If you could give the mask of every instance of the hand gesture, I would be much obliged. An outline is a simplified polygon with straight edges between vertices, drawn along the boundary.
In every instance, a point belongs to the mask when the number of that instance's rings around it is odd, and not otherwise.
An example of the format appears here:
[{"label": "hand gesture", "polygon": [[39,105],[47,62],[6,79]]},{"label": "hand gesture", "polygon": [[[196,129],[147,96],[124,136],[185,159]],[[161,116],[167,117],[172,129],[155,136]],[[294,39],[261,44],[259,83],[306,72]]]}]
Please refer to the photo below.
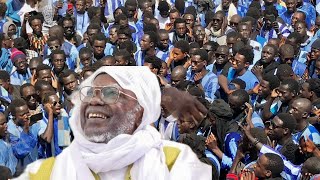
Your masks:
[{"label": "hand gesture", "polygon": [[315,144],[309,139],[309,138],[308,136],[306,141],[304,137],[301,137],[300,140],[299,147],[303,154],[304,153],[311,153],[317,148]]},{"label": "hand gesture", "polygon": [[245,112],[248,117],[250,115],[251,117],[253,113],[253,109],[252,105],[246,102],[245,104],[246,108]]},{"label": "hand gesture", "polygon": [[259,84],[255,86],[252,90],[254,94],[258,94],[259,89],[260,85],[261,84]]},{"label": "hand gesture", "polygon": [[53,107],[50,103],[46,103],[45,105],[44,103],[44,108],[46,112],[50,115],[51,114],[53,114]]},{"label": "hand gesture", "polygon": [[195,83],[200,83],[200,81],[203,77],[203,76],[202,72],[197,73],[195,74],[194,79]]},{"label": "hand gesture", "polygon": [[276,88],[272,91],[271,96],[271,98],[277,98],[279,96],[278,89]]},{"label": "hand gesture", "polygon": [[159,77],[160,83],[161,85],[165,86],[169,84],[166,79],[162,76],[160,75],[156,75]]},{"label": "hand gesture", "polygon": [[169,59],[173,60],[174,58],[173,48],[170,52],[169,57]]},{"label": "hand gesture", "polygon": [[206,142],[206,146],[210,149],[212,149],[210,150],[214,149],[218,148],[216,136],[215,138],[214,134],[211,133],[207,138],[205,142]]},{"label": "hand gesture", "polygon": [[241,176],[240,180],[255,180],[255,173],[251,171],[246,171],[242,173]]},{"label": "hand gesture", "polygon": [[272,24],[273,29],[277,32],[275,33],[279,33],[280,32],[279,29],[279,23],[278,25],[277,21],[274,21]]},{"label": "hand gesture", "polygon": [[31,15],[29,13],[25,13],[24,16],[24,23],[26,23],[29,19]]},{"label": "hand gesture", "polygon": [[260,31],[263,26],[263,22],[264,24],[263,20],[264,22],[263,18],[259,18],[257,22],[257,30]]},{"label": "hand gesture", "polygon": [[33,85],[35,85],[36,81],[37,83],[36,70],[33,70],[32,77],[31,78],[31,82],[29,82]]},{"label": "hand gesture", "polygon": [[305,174],[300,174],[302,175],[301,180],[310,180],[313,175],[310,173],[303,173]]},{"label": "hand gesture", "polygon": [[58,88],[58,85],[59,83],[57,79],[53,73],[54,72],[51,72],[52,80],[52,87],[56,89]]},{"label": "hand gesture", "polygon": [[254,75],[258,76],[262,76],[263,72],[263,66],[259,66],[255,65],[252,69],[251,71]]}]

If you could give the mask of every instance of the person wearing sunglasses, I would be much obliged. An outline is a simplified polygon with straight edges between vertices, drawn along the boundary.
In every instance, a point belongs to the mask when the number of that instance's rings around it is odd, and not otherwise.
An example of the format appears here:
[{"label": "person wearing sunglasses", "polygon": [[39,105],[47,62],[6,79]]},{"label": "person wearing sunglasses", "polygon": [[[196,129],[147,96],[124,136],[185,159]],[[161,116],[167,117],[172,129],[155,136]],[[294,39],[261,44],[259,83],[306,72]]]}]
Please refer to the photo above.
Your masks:
[{"label": "person wearing sunglasses", "polygon": [[[45,163],[49,160],[35,162],[29,167],[34,167],[23,174],[27,176],[37,175],[37,172],[43,172],[53,179],[80,179],[84,177],[88,179],[137,179],[170,179],[174,178],[189,180],[194,179],[207,180],[212,178],[211,166],[202,163],[192,151],[183,144],[162,140],[158,131],[152,126],[159,117],[162,105],[171,113],[177,109],[178,118],[191,119],[200,123],[207,113],[206,108],[197,100],[187,93],[173,88],[166,88],[161,92],[156,76],[146,67],[132,67],[120,66],[110,67],[106,66],[99,69],[81,84],[78,91],[72,97],[72,101],[75,105],[70,122],[75,139],[69,147],[51,161],[54,168],[45,169],[34,166],[38,163]],[[166,163],[166,153],[178,157],[171,165],[170,172]],[[54,105],[52,100],[56,100],[55,96],[50,96],[49,102]],[[153,166],[148,171],[144,168]],[[187,177],[184,172],[188,172]]]},{"label": "person wearing sunglasses", "polygon": [[36,111],[39,106],[39,102],[36,100],[40,99],[37,97],[36,91],[33,85],[29,83],[26,83],[20,87],[20,90],[21,98],[25,100],[27,104],[30,111]]}]

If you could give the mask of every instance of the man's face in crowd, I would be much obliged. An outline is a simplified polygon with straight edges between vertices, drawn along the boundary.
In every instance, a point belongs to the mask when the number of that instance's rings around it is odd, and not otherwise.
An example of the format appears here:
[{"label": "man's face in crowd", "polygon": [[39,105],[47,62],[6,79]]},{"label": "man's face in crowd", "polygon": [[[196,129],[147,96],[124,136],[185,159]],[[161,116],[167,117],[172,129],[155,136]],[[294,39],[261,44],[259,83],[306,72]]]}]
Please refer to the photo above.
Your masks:
[{"label": "man's face in crowd", "polygon": [[133,18],[135,14],[137,9],[136,8],[135,6],[131,6],[127,5],[129,6],[124,6],[127,8],[128,14],[128,18]]},{"label": "man's face in crowd", "polygon": [[7,120],[4,114],[2,113],[0,113],[0,138],[2,138],[6,136],[7,132]]},{"label": "man's face in crowd", "polygon": [[112,57],[106,57],[108,58],[103,58],[105,59],[101,60],[101,65],[104,66],[114,66],[116,64],[116,60]]},{"label": "man's face in crowd", "polygon": [[128,38],[125,34],[118,34],[118,43],[122,43],[128,41],[129,40],[129,36]]},{"label": "man's face in crowd", "polygon": [[24,106],[16,107],[15,108],[15,116],[16,122],[18,126],[23,126],[25,122],[26,123],[29,119],[30,113],[29,114],[29,109],[27,105],[22,105]]},{"label": "man's face in crowd", "polygon": [[186,23],[186,24],[189,28],[193,28],[194,24],[194,16],[191,14],[185,14],[183,17]]},{"label": "man's face in crowd", "polygon": [[265,98],[270,95],[271,91],[269,84],[269,82],[265,80],[262,79],[259,85],[258,91],[258,95],[264,98]]},{"label": "man's face in crowd", "polygon": [[65,63],[66,59],[65,61],[65,56],[62,54],[57,54],[53,55],[52,63],[54,68],[54,71],[57,72],[61,72],[64,68],[66,64]]},{"label": "man's face in crowd", "polygon": [[173,57],[174,61],[179,61],[185,59],[185,53],[182,52],[181,49],[175,48],[174,46],[173,51]]},{"label": "man's face in crowd", "polygon": [[284,63],[291,65],[294,59],[294,54],[290,54],[285,52],[282,52],[285,50],[280,50],[279,52],[279,56],[281,63],[285,64]]},{"label": "man's face in crowd", "polygon": [[160,28],[159,21],[156,19],[154,18],[150,20],[149,23],[154,24],[157,30],[161,29]]},{"label": "man's face in crowd", "polygon": [[160,33],[159,36],[159,41],[160,39],[159,43],[160,49],[167,49],[169,46],[169,34],[167,33]]},{"label": "man's face in crowd", "polygon": [[[0,79],[0,86],[1,86],[6,90],[8,91],[9,89],[10,83],[10,79],[6,80],[2,79]],[[2,78],[1,76],[0,78]]]},{"label": "man's face in crowd", "polygon": [[249,27],[250,26],[246,24],[242,24],[238,26],[238,30],[240,34],[241,34],[243,38],[248,40],[249,39],[251,34],[251,29],[253,28]]},{"label": "man's face in crowd", "polygon": [[307,34],[307,26],[306,28],[305,24],[301,23],[296,23],[294,27],[294,31],[299,33],[302,37],[305,37]]},{"label": "man's face in crowd", "polygon": [[41,102],[41,99],[43,99],[45,94],[47,94],[47,93],[55,91],[53,87],[50,85],[44,85],[43,87],[42,85],[40,91],[36,91],[38,96],[40,97],[39,99]]},{"label": "man's face in crowd", "polygon": [[153,74],[158,75],[159,69],[154,68],[152,64],[153,63],[150,63],[144,62],[144,66],[148,67],[152,73],[155,73]]},{"label": "man's face in crowd", "polygon": [[169,17],[169,11],[167,10],[163,11],[159,11],[159,15],[160,14],[162,18],[166,18]]},{"label": "man's face in crowd", "polygon": [[319,79],[320,77],[320,60],[317,60],[315,64],[315,72]]},{"label": "man's face in crowd", "polygon": [[144,34],[141,39],[140,44],[142,52],[143,51],[147,51],[154,47],[154,43],[152,42],[151,41],[150,36],[148,34]]},{"label": "man's face in crowd", "polygon": [[68,94],[71,94],[75,89],[78,85],[78,82],[74,74],[72,74],[68,76],[63,78],[62,81],[64,87],[64,91]]},{"label": "man's face in crowd", "polygon": [[35,19],[33,20],[32,20],[30,24],[34,34],[39,35],[43,34],[42,33],[42,23],[40,19]]},{"label": "man's face in crowd", "polygon": [[56,95],[52,95],[50,96],[49,97],[49,101],[48,103],[52,105],[52,108],[54,115],[59,115],[61,111],[62,106],[61,105],[61,101],[60,101],[58,96]]},{"label": "man's face in crowd", "polygon": [[125,59],[124,56],[114,56],[115,60],[116,60],[116,64],[114,65],[121,66],[127,66],[129,62],[129,60]]},{"label": "man's face in crowd", "polygon": [[268,160],[266,156],[265,155],[261,155],[258,159],[254,167],[254,172],[256,177],[261,178],[267,178],[271,176],[271,171],[266,169],[266,168],[268,165]]},{"label": "man's face in crowd", "polygon": [[167,76],[168,72],[168,68],[166,63],[164,62],[162,62],[160,72],[159,70],[159,74],[163,76],[163,77]]},{"label": "man's face in crowd", "polygon": [[285,132],[283,126],[282,128],[283,124],[283,121],[277,116],[275,116],[271,121],[270,128],[269,126],[270,130],[268,136],[269,136],[271,140],[281,140],[285,134],[286,133],[288,132]]},{"label": "man's face in crowd", "polygon": [[233,37],[229,38],[227,38],[226,40],[227,42],[227,46],[230,48],[228,49],[232,49],[233,45],[237,42],[237,39]]},{"label": "man's face in crowd", "polygon": [[149,12],[153,13],[152,2],[145,2],[141,4],[141,11],[144,12]]},{"label": "man's face in crowd", "polygon": [[222,14],[218,13],[216,13],[213,18],[213,30],[217,31],[221,29],[223,21],[223,17],[224,18]]},{"label": "man's face in crowd", "polygon": [[191,67],[192,71],[198,72],[202,71],[202,70],[206,65],[206,61],[202,60],[199,55],[192,55],[191,60]]},{"label": "man's face in crowd", "polygon": [[39,80],[43,80],[49,82],[49,84],[52,84],[52,71],[49,69],[45,69],[38,72],[38,74],[37,79]]},{"label": "man's face in crowd", "polygon": [[303,13],[296,12],[292,15],[291,22],[292,27],[294,27],[295,23],[298,21],[303,21],[304,19],[303,15],[301,14]]},{"label": "man's face in crowd", "polygon": [[196,42],[203,42],[205,37],[205,29],[201,26],[196,26],[194,29],[194,37]]},{"label": "man's face in crowd", "polygon": [[241,19],[240,18],[239,16],[232,16],[229,22],[229,25],[232,29],[236,30],[238,26],[238,24],[239,24]]},{"label": "man's face in crowd", "polygon": [[265,24],[266,29],[271,29],[273,27],[272,24],[276,19],[275,15],[273,14],[265,14],[264,22]]},{"label": "man's face in crowd", "polygon": [[286,0],[285,5],[286,3],[287,11],[290,13],[292,13],[296,11],[297,1],[298,0]]},{"label": "man's face in crowd", "polygon": [[238,114],[242,112],[243,112],[244,107],[243,109],[244,104],[241,104],[241,103],[238,96],[235,96],[231,94],[231,95],[228,96],[228,103],[231,109],[233,110],[234,114]]},{"label": "man's face in crowd", "polygon": [[184,77],[182,73],[173,73],[171,76],[171,85],[174,86],[175,86],[184,80],[185,80],[185,75]]},{"label": "man's face in crowd", "polygon": [[81,0],[79,1],[80,0],[76,1],[76,9],[77,13],[83,14],[85,11],[86,5],[84,4],[86,4],[85,1],[86,0]]},{"label": "man's face in crowd", "polygon": [[229,53],[227,47],[219,46],[221,47],[218,47],[215,54],[216,60],[216,64],[221,65],[223,65],[227,63],[228,61],[228,55]]},{"label": "man's face in crowd", "polygon": [[249,62],[248,64],[245,60],[245,57],[242,55],[238,53],[233,57],[232,62],[232,67],[238,72],[239,72],[245,68],[249,66]]},{"label": "man's face in crowd", "polygon": [[178,128],[179,133],[182,134],[186,133],[190,133],[192,129],[194,129],[196,125],[195,124],[194,120],[191,118],[190,117],[192,116],[188,116],[186,115],[184,116],[179,118],[177,122]]},{"label": "man's face in crowd", "polygon": [[290,106],[288,112],[290,114],[298,121],[302,120],[303,118],[307,118],[309,114],[304,111],[305,107],[304,109],[304,104],[302,102],[295,100]]},{"label": "man's face in crowd", "polygon": [[9,37],[11,37],[17,33],[17,29],[15,25],[10,25],[8,29],[8,33],[7,33]]},{"label": "man's face in crowd", "polygon": [[95,56],[103,56],[104,54],[104,50],[106,46],[106,42],[102,40],[103,41],[95,40],[93,44],[93,51]]},{"label": "man's face in crowd", "polygon": [[93,3],[93,1],[91,0],[86,0],[85,3],[86,10],[91,7],[92,7]]},{"label": "man's face in crowd", "polygon": [[84,53],[80,55],[79,56],[81,64],[85,67],[88,67],[92,65],[92,55],[88,53]]},{"label": "man's face in crowd", "polygon": [[116,43],[118,39],[117,30],[116,28],[111,28],[109,34],[110,41],[113,43]]},{"label": "man's face in crowd", "polygon": [[264,46],[266,47],[263,47],[262,51],[262,55],[261,60],[263,63],[268,64],[272,62],[273,60],[274,62],[275,52],[273,48],[269,46]]},{"label": "man's face in crowd", "polygon": [[29,68],[32,74],[33,74],[37,67],[38,66],[41,64],[42,64],[42,59],[40,57],[36,57],[37,59],[40,58],[40,60],[30,60],[29,64]]},{"label": "man's face in crowd", "polygon": [[310,86],[308,82],[304,82],[301,87],[300,92],[302,98],[306,98],[310,100],[312,96],[312,92],[309,90]]},{"label": "man's face in crowd", "polygon": [[317,16],[315,22],[315,28],[314,32],[317,32],[319,30],[320,24],[320,16]]},{"label": "man's face in crowd", "polygon": [[186,35],[187,29],[186,24],[184,23],[177,23],[175,28],[176,34],[180,37],[184,37],[185,33]]},{"label": "man's face in crowd", "polygon": [[14,62],[14,66],[17,68],[17,72],[20,72],[18,73],[23,74],[27,72],[27,66],[28,68],[27,60],[24,58],[19,58]]},{"label": "man's face in crowd", "polygon": [[35,110],[37,106],[37,100],[35,88],[32,86],[27,86],[29,87],[25,87],[22,91],[22,98],[26,101],[29,108],[30,109]]},{"label": "man's face in crowd", "polygon": [[80,123],[84,134],[88,140],[97,143],[107,143],[115,137],[121,134],[132,134],[141,123],[143,112],[143,108],[139,104],[134,93],[132,91],[124,89],[118,84],[116,80],[107,74],[99,74],[94,80],[90,88],[84,88],[80,90],[82,102],[81,105]]},{"label": "man's face in crowd", "polygon": [[87,32],[89,42],[92,42],[92,39],[94,35],[98,33],[99,30],[97,29],[88,29]]},{"label": "man's face in crowd", "polygon": [[283,85],[281,84],[278,89],[277,91],[279,95],[280,99],[283,103],[287,103],[292,100],[295,96],[293,92],[290,92],[289,87],[288,85]]},{"label": "man's face in crowd", "polygon": [[315,48],[311,48],[310,57],[311,60],[317,60],[320,56],[320,49]]},{"label": "man's face in crowd", "polygon": [[62,48],[61,47],[59,40],[53,40],[55,41],[50,41],[47,43],[49,47],[50,50],[52,51],[58,49]]},{"label": "man's face in crowd", "polygon": [[64,36],[65,35],[67,37],[73,36],[73,35],[75,32],[74,25],[72,21],[70,20],[67,20],[63,21]]},{"label": "man's face in crowd", "polygon": [[231,2],[231,0],[222,0],[222,5],[223,9],[225,9],[229,8],[229,6]]},{"label": "man's face in crowd", "polygon": [[180,14],[177,12],[173,13],[170,13],[169,15],[170,19],[170,23],[173,24],[175,20],[176,19],[180,17]]}]

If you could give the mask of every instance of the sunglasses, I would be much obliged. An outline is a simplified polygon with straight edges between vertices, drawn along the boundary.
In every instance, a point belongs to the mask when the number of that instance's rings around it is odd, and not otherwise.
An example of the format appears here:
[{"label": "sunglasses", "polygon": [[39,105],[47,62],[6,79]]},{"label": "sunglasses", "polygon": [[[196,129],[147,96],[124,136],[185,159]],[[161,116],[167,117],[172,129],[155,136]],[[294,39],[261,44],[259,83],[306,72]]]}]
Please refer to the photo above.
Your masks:
[{"label": "sunglasses", "polygon": [[85,86],[80,89],[80,100],[83,102],[90,102],[92,98],[98,95],[99,95],[102,100],[107,104],[114,104],[118,102],[120,95],[121,94],[122,94],[128,97],[137,101],[138,100],[134,97],[121,91],[118,87],[112,86],[93,87],[89,86]]},{"label": "sunglasses", "polygon": [[218,53],[215,53],[216,58],[217,57],[218,57],[222,56],[220,57],[225,58],[227,57],[227,55]]},{"label": "sunglasses", "polygon": [[52,103],[54,107],[55,106],[59,104],[60,106],[62,103],[62,101],[61,100],[57,102],[55,101]]},{"label": "sunglasses", "polygon": [[31,94],[33,95],[29,95],[22,99],[25,99],[27,101],[31,100],[31,98],[35,99],[36,98],[36,94]]}]

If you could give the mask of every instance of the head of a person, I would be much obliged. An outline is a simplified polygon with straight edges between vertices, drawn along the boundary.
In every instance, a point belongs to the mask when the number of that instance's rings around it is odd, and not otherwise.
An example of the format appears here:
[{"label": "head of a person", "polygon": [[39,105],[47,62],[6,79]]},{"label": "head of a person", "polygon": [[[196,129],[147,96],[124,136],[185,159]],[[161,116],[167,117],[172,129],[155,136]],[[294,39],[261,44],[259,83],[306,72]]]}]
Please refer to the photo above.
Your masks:
[{"label": "head of a person", "polygon": [[293,117],[294,115],[294,117],[297,122],[301,122],[302,120],[306,120],[309,116],[312,110],[312,105],[311,101],[305,98],[296,98],[291,104],[288,111]]},{"label": "head of a person", "polygon": [[236,115],[237,115],[244,111],[246,108],[245,102],[246,103],[250,102],[249,101],[249,94],[245,91],[246,90],[240,89],[232,92],[228,97],[228,104],[229,104],[231,109],[233,110],[235,116]]},{"label": "head of a person", "polygon": [[92,8],[93,2],[92,0],[85,0],[85,9],[88,10],[91,6]]},{"label": "head of a person", "polygon": [[315,31],[316,33],[319,29],[320,25],[320,16],[317,16],[315,22]]},{"label": "head of a person", "polygon": [[243,69],[248,68],[250,64],[252,64],[254,56],[253,51],[254,50],[250,47],[244,47],[240,49],[233,58],[232,61],[232,67],[238,72],[242,71]]},{"label": "head of a person", "polygon": [[189,13],[183,15],[183,19],[185,20],[186,24],[186,26],[190,27],[188,28],[193,28],[195,23],[195,18],[193,14]]},{"label": "head of a person", "polygon": [[202,47],[205,37],[206,33],[205,35],[205,28],[200,25],[197,25],[193,27],[193,34],[195,41],[199,43]]},{"label": "head of a person", "polygon": [[240,34],[238,33],[239,32],[233,31],[229,33],[228,33],[226,38],[226,42],[229,49],[229,52],[232,51],[233,45],[241,39]]},{"label": "head of a person", "polygon": [[228,46],[224,45],[222,45],[218,47],[215,53],[216,63],[216,64],[220,65],[224,65],[228,62],[229,50]]},{"label": "head of a person", "polygon": [[49,29],[49,39],[51,39],[51,41],[55,41],[53,40],[58,39],[60,42],[59,41],[60,47],[64,40],[64,31],[63,27],[58,25],[55,25],[53,26]]},{"label": "head of a person", "polygon": [[116,64],[116,60],[114,56],[108,55],[104,57],[95,63],[98,63],[97,65],[99,66],[97,67],[108,66],[114,66]]},{"label": "head of a person", "polygon": [[162,18],[168,18],[169,16],[170,7],[168,3],[169,2],[164,1],[160,1],[158,5],[158,7],[159,13]]},{"label": "head of a person", "polygon": [[302,38],[303,40],[303,38],[300,33],[296,32],[292,32],[287,38],[285,42],[287,44],[289,44],[293,46],[294,50],[294,55],[298,55],[298,54],[300,50],[301,45],[303,42]]},{"label": "head of a person", "polygon": [[13,178],[11,171],[8,167],[0,165],[0,172],[1,176],[3,179],[4,180]]},{"label": "head of a person", "polygon": [[170,22],[172,25],[173,25],[176,19],[179,18],[180,18],[180,13],[177,9],[173,8],[174,9],[171,9],[169,14]]},{"label": "head of a person", "polygon": [[208,54],[205,49],[200,49],[196,51],[195,51],[191,57],[191,67],[192,71],[197,72],[201,72],[206,67],[208,59]]},{"label": "head of a person", "polygon": [[80,75],[82,81],[88,78],[89,77],[95,72],[96,68],[92,66],[88,66],[90,67],[84,67],[81,72]]},{"label": "head of a person", "polygon": [[166,77],[168,75],[168,71],[169,69],[166,62],[164,61],[161,62],[161,67],[159,73],[161,75],[164,77]]},{"label": "head of a person", "polygon": [[281,173],[284,169],[284,164],[283,160],[279,155],[271,153],[265,153],[260,156],[254,166],[254,172],[256,177],[263,179],[274,178],[281,177]]},{"label": "head of a person", "polygon": [[117,42],[118,38],[118,32],[120,27],[117,25],[112,26],[109,30],[109,38],[111,43],[114,44]]},{"label": "head of a person", "polygon": [[293,79],[294,77],[294,73],[291,66],[287,64],[280,64],[277,69],[278,69],[276,73],[276,75],[279,79],[281,82],[287,79]]},{"label": "head of a person", "polygon": [[39,65],[36,69],[36,79],[38,80],[42,80],[46,81],[51,84],[52,82],[52,68],[49,66],[45,64],[43,64]]},{"label": "head of a person", "polygon": [[164,29],[160,29],[158,32],[159,36],[159,40],[158,47],[159,48],[162,50],[167,50],[169,46],[169,35],[168,31],[167,31]]},{"label": "head of a person", "polygon": [[13,64],[16,68],[16,70],[19,74],[23,74],[27,73],[28,65],[27,61],[26,56],[23,52],[15,48],[11,50],[11,59]]},{"label": "head of a person", "polygon": [[80,49],[79,53],[79,57],[80,61],[83,66],[84,67],[88,67],[92,65],[93,53],[91,49],[86,47],[84,47]]},{"label": "head of a person", "polygon": [[53,51],[51,50],[61,49],[62,43],[57,37],[49,37],[47,41],[47,44],[50,50]]},{"label": "head of a person", "polygon": [[193,42],[189,44],[190,49],[189,50],[189,54],[188,52],[189,56],[192,56],[195,52],[196,51],[200,49],[200,47],[199,43],[195,42]]},{"label": "head of a person", "polygon": [[[18,38],[14,39],[14,47],[21,51],[25,53],[25,50],[29,48],[28,46],[28,42],[26,41],[27,40],[21,37]],[[3,39],[3,35],[2,35],[1,35],[0,34],[0,38],[1,40],[1,36],[2,36],[2,40]]]},{"label": "head of a person", "polygon": [[129,61],[131,57],[131,54],[125,49],[120,49],[116,51],[113,54],[114,57],[116,61],[116,64],[114,65],[119,66],[125,66],[129,65]]},{"label": "head of a person", "polygon": [[92,43],[94,57],[97,57],[102,58],[104,55],[104,48],[105,50],[107,40],[104,34],[99,32],[100,33],[95,34],[93,37],[93,45]]},{"label": "head of a person", "polygon": [[62,23],[62,24],[64,35],[67,39],[72,38],[70,37],[74,36],[75,32],[75,24],[74,20],[70,17],[67,16],[63,18]]},{"label": "head of a person", "polygon": [[287,8],[287,12],[292,13],[296,12],[297,6],[297,0],[286,0],[285,3]]},{"label": "head of a person", "polygon": [[261,62],[265,64],[269,64],[273,62],[278,53],[277,47],[276,47],[272,45],[265,45],[262,50],[261,58]]},{"label": "head of a person", "polygon": [[292,100],[297,97],[300,89],[299,90],[299,85],[297,81],[293,79],[286,79],[282,81],[278,89],[277,90],[278,95],[280,99],[283,103],[288,103]]},{"label": "head of a person", "polygon": [[269,39],[270,40],[266,43],[269,45],[273,45],[278,48],[279,48],[280,44],[280,39],[276,38],[273,38]]},{"label": "head of a person", "polygon": [[2,86],[5,90],[9,91],[10,85],[10,75],[7,71],[3,70],[0,70],[0,86]]},{"label": "head of a person", "polygon": [[265,74],[259,84],[258,95],[264,98],[267,98],[275,88],[279,87],[280,83],[280,81],[277,76],[276,76],[272,74]]},{"label": "head of a person", "polygon": [[[2,139],[6,137],[7,133],[7,119],[5,115],[1,112],[0,113],[0,139]],[[3,175],[2,173],[1,175]]]},{"label": "head of a person", "polygon": [[145,32],[141,39],[140,44],[141,50],[143,51],[147,51],[151,49],[155,49],[153,48],[157,47],[158,42],[158,38],[156,33],[151,31],[147,31],[149,32]]},{"label": "head of a person", "polygon": [[295,11],[297,12],[294,12],[291,18],[291,26],[294,28],[297,21],[305,21],[306,19],[306,14],[304,12],[300,11]]},{"label": "head of a person", "polygon": [[212,61],[209,59],[214,58],[215,58],[214,55],[216,54],[214,54],[219,46],[219,44],[213,41],[209,41],[205,43],[204,43],[202,47],[202,49],[206,50],[208,54],[209,60]]},{"label": "head of a person", "polygon": [[306,22],[302,21],[297,21],[294,26],[294,31],[300,34],[302,38],[303,37],[306,37],[307,35],[307,26]]},{"label": "head of a person", "polygon": [[307,159],[303,164],[301,170],[301,174],[310,174],[312,176],[320,173],[320,158],[318,157],[311,157]]},{"label": "head of a person", "polygon": [[42,35],[42,27],[44,19],[41,13],[38,13],[35,15],[30,16],[29,20],[28,21],[33,31],[33,35],[34,34],[38,36]]},{"label": "head of a person", "polygon": [[181,18],[177,18],[176,20],[175,18],[174,24],[174,28],[177,36],[180,37],[184,37],[187,32],[187,28],[185,20]]},{"label": "head of a person", "polygon": [[123,6],[119,6],[119,7],[115,9],[113,13],[114,17],[119,16],[117,15],[123,14],[127,16],[128,12],[126,8]]},{"label": "head of a person", "polygon": [[6,17],[5,16],[7,10],[7,6],[5,2],[1,2],[0,5],[0,10],[1,8],[0,12],[0,16],[2,17]]},{"label": "head of a person", "polygon": [[137,9],[138,5],[136,0],[129,0],[125,2],[125,7],[127,10],[127,17],[131,19],[131,17],[132,19],[137,12]]},{"label": "head of a person", "polygon": [[31,59],[29,63],[29,68],[32,74],[36,71],[36,69],[39,65],[43,64],[43,60],[42,57],[35,57]]},{"label": "head of a person", "polygon": [[82,14],[84,14],[86,7],[86,1],[84,0],[77,0],[75,5],[77,13]]},{"label": "head of a person", "polygon": [[187,71],[183,66],[178,66],[174,68],[171,73],[171,82],[172,86],[175,86],[186,79],[186,75]]},{"label": "head of a person", "polygon": [[312,44],[311,46],[310,59],[312,60],[316,60],[320,58],[320,39],[316,39]]},{"label": "head of a person", "polygon": [[50,104],[52,108],[54,116],[58,116],[60,114],[62,106],[62,102],[61,101],[57,95],[55,91],[52,91],[45,93],[43,97],[42,102],[43,105],[48,104]]},{"label": "head of a person", "polygon": [[20,87],[20,93],[21,97],[27,104],[29,109],[34,110],[37,108],[37,99],[40,99],[37,96],[35,88],[32,84],[28,83],[24,84]]},{"label": "head of a person", "polygon": [[234,30],[236,30],[238,26],[238,24],[239,24],[241,20],[241,16],[240,16],[236,14],[232,16],[231,17],[229,23],[229,27],[233,29]]},{"label": "head of a person", "polygon": [[188,42],[184,40],[179,40],[181,41],[177,41],[174,45],[174,47],[172,51],[173,53],[173,57],[174,61],[180,61],[185,60],[188,56],[189,48],[190,50],[189,44]]},{"label": "head of a person", "polygon": [[291,136],[291,134],[295,132],[296,126],[297,124],[295,118],[291,114],[287,113],[278,113],[270,122],[270,130],[268,136],[269,136],[271,140],[282,140],[283,138],[287,138]]},{"label": "head of a person", "polygon": [[19,126],[24,126],[24,123],[28,123],[27,122],[29,119],[30,114],[29,109],[25,100],[21,99],[14,99],[9,106],[9,111],[10,109],[11,114],[13,117],[15,123]]},{"label": "head of a person", "polygon": [[94,23],[90,23],[88,27],[86,32],[88,36],[88,40],[91,45],[93,43],[93,39],[94,35],[101,31],[101,26],[98,24]]},{"label": "head of a person", "polygon": [[221,1],[222,5],[223,10],[224,9],[228,9],[232,1],[230,0],[223,0]]},{"label": "head of a person", "polygon": [[228,85],[230,90],[246,89],[244,88],[246,88],[246,84],[245,81],[244,81],[239,78],[236,78],[232,80],[231,81]]},{"label": "head of a person", "polygon": [[274,21],[275,23],[278,16],[278,12],[277,9],[273,6],[266,6],[264,13],[264,23],[265,23],[264,27],[267,29],[271,29],[273,27],[272,25]]},{"label": "head of a person", "polygon": [[151,0],[144,0],[140,2],[139,5],[140,8],[143,13],[145,12],[149,12],[154,13],[153,4]]},{"label": "head of a person", "polygon": [[316,78],[312,78],[307,80],[302,84],[300,92],[301,93],[301,97],[306,98],[312,101],[313,100],[319,98],[320,98],[320,79]]},{"label": "head of a person", "polygon": [[158,75],[160,71],[161,67],[161,62],[162,60],[155,56],[147,56],[145,59],[144,66],[147,66],[150,70],[150,71],[156,75]]},{"label": "head of a person", "polygon": [[63,90],[69,95],[75,90],[78,85],[78,76],[74,71],[67,69],[61,72],[59,79],[60,81],[63,86]]},{"label": "head of a person", "polygon": [[131,30],[128,28],[121,28],[120,30],[119,28],[118,35],[118,45],[120,45],[120,44],[131,40],[132,36],[131,35]]},{"label": "head of a person", "polygon": [[34,86],[36,91],[36,97],[40,99],[37,99],[38,102],[42,102],[43,97],[44,99],[44,94],[52,91],[55,91],[51,84],[49,82],[42,80],[37,80],[37,81]]},{"label": "head of a person", "polygon": [[51,64],[53,65],[53,69],[56,74],[58,74],[65,68],[66,68],[67,64],[66,66],[66,56],[64,51],[62,50],[53,50],[51,54],[50,55]]},{"label": "head of a person", "polygon": [[214,31],[217,31],[221,29],[224,19],[224,15],[223,11],[217,11],[214,15],[212,21],[213,22],[212,25]]},{"label": "head of a person", "polygon": [[240,34],[241,35],[243,39],[248,40],[250,38],[251,34],[252,28],[249,24],[242,22],[238,25],[237,29]]}]

